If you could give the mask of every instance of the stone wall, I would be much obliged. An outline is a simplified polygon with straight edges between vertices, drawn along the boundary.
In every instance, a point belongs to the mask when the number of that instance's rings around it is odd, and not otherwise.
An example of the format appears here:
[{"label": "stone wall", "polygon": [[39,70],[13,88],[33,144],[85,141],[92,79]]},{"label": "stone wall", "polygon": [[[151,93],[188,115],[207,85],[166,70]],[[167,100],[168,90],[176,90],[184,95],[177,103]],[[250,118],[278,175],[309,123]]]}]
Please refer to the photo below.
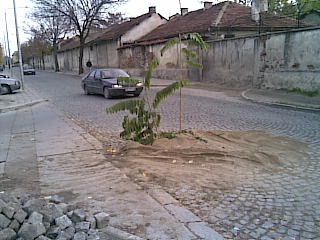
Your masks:
[{"label": "stone wall", "polygon": [[[210,47],[207,53],[197,49],[192,49],[200,55],[199,61],[204,67],[202,71],[191,69],[184,65],[180,69],[180,61],[184,62],[185,59],[179,59],[179,46],[175,46],[164,54],[164,56],[160,56],[160,50],[165,44],[156,44],[148,46],[138,46],[118,49],[119,42],[115,41],[106,42],[95,45],[86,47],[84,53],[84,64],[90,59],[94,68],[111,67],[120,67],[126,69],[133,75],[143,75],[152,58],[155,56],[160,60],[160,65],[154,72],[154,77],[157,78],[178,80],[188,78],[195,81],[222,83],[227,85],[253,87],[259,88],[264,87],[279,89],[280,88],[299,88],[305,90],[311,90],[320,89],[320,28],[302,29],[279,33],[265,34],[258,36],[219,40],[209,42]],[[61,71],[67,71],[78,72],[78,49],[74,49],[58,54]],[[46,69],[53,69],[52,56],[46,56]],[[85,71],[89,70],[85,67]]]},{"label": "stone wall", "polygon": [[319,42],[320,36],[320,28],[316,29],[300,30],[271,34],[265,34],[250,38],[243,38],[220,41],[210,43],[210,50],[203,55],[203,62],[204,66],[203,75],[203,81],[212,82],[219,82],[231,85],[237,85],[257,87],[266,87],[278,89],[281,88],[298,88],[306,90],[311,90],[320,89],[320,46]]},{"label": "stone wall", "polygon": [[155,70],[154,77],[158,78],[179,80],[181,72],[184,77],[187,77],[194,81],[212,82],[235,86],[240,86],[260,88],[265,87],[278,89],[281,88],[298,88],[306,90],[311,90],[320,89],[320,28],[314,28],[312,29],[302,29],[286,32],[267,34],[263,34],[259,36],[230,39],[209,42],[210,47],[207,53],[194,49],[201,56],[199,61],[204,67],[202,71],[192,70],[183,65],[181,70],[179,67],[180,63],[178,46],[174,47],[162,57],[159,54],[160,50],[165,44],[158,44],[146,47],[140,47],[121,49],[120,63],[124,63],[128,56],[132,56],[134,65],[126,64],[120,66],[131,69],[146,68],[146,61],[134,53],[138,51],[140,56],[147,54],[157,56],[160,60],[160,66]]}]

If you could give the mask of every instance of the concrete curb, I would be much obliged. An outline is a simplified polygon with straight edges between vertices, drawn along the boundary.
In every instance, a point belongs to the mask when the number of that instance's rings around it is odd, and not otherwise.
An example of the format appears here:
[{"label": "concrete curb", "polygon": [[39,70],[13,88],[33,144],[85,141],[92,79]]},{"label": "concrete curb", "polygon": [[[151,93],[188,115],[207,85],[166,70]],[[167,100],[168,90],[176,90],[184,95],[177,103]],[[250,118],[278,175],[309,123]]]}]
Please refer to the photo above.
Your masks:
[{"label": "concrete curb", "polygon": [[37,100],[22,104],[14,105],[8,107],[2,108],[0,108],[0,113],[3,113],[11,111],[18,110],[22,108],[29,107],[37,104],[43,102],[50,101],[47,99],[39,99],[41,100]]},{"label": "concrete curb", "polygon": [[139,237],[123,231],[119,229],[110,226],[105,228],[100,232],[102,232],[104,236],[102,236],[107,238],[105,239],[112,240],[146,240],[144,239]]},{"label": "concrete curb", "polygon": [[293,105],[289,104],[285,104],[274,102],[270,102],[259,100],[254,99],[247,96],[245,95],[252,89],[247,89],[241,93],[241,97],[246,100],[251,102],[261,104],[275,106],[279,107],[290,108],[299,110],[303,110],[316,112],[320,112],[320,109],[313,108],[300,106]]}]

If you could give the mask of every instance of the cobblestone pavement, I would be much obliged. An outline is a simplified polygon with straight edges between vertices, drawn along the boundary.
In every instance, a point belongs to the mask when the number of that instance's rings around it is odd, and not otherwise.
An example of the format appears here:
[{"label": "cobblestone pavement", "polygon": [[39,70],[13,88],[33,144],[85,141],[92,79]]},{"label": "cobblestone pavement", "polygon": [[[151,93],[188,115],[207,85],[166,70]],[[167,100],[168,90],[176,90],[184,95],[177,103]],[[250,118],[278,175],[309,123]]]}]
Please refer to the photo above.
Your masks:
[{"label": "cobblestone pavement", "polygon": [[[211,226],[228,239],[320,239],[320,139],[320,113],[293,110],[260,105],[246,102],[238,98],[229,97],[220,93],[210,93],[200,90],[185,89],[184,105],[185,115],[184,127],[189,128],[233,130],[263,129],[272,131],[274,134],[287,136],[304,141],[310,144],[309,155],[296,164],[284,166],[273,172],[248,172],[246,181],[239,188],[217,193],[219,195],[218,204],[211,206],[202,205],[201,213],[206,212],[202,217],[213,225]],[[26,77],[26,83],[40,92],[60,109],[72,117],[76,118],[86,125],[98,128],[109,133],[120,130],[122,114],[110,115],[105,114],[105,108],[123,100],[106,100],[102,97],[94,95],[85,96],[80,87],[80,78],[52,73],[39,72],[37,76]],[[160,105],[160,110],[164,115],[162,129],[178,129],[178,97],[175,95],[168,98],[164,105]]]}]

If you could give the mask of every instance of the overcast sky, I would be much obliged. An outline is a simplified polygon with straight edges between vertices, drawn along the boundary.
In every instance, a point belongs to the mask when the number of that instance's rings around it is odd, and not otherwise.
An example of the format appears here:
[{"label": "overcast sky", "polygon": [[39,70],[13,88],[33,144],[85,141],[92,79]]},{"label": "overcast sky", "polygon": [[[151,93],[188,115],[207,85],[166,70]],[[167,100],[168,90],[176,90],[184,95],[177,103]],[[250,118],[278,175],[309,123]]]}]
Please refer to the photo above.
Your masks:
[{"label": "overcast sky", "polygon": [[[167,18],[172,15],[179,12],[179,0],[128,0],[126,4],[123,4],[114,11],[124,13],[126,17],[135,17],[148,12],[149,6],[155,6],[158,13]],[[15,29],[14,20],[13,8],[13,4],[12,0],[1,0],[0,19],[1,22],[0,27],[0,40],[1,44],[4,44],[5,34],[6,34],[5,25],[5,19],[4,17],[6,11],[7,17],[10,49],[12,54],[17,48]],[[18,21],[20,40],[22,42],[26,41],[30,36],[24,32],[32,22],[29,21],[27,17],[28,12],[30,12],[32,5],[30,0],[16,0],[17,11]],[[189,8],[189,11],[195,10],[201,8],[203,4],[201,0],[181,0],[181,4],[183,8]],[[222,0],[213,0],[214,3],[220,2]]]}]

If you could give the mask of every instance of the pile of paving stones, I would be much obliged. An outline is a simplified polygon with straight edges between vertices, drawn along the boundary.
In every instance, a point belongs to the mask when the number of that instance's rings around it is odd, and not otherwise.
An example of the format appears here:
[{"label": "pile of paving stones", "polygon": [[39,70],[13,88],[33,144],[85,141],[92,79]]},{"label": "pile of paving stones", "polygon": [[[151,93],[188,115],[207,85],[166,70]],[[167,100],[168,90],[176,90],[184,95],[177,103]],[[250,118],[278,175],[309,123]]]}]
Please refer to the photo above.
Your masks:
[{"label": "pile of paving stones", "polygon": [[22,240],[47,240],[51,239],[62,240],[95,240],[100,239],[99,234],[99,229],[107,227],[109,220],[109,215],[105,213],[90,214],[81,209],[78,209],[62,202],[62,199],[57,196],[55,196],[48,198],[34,198],[27,196],[15,197],[4,193],[0,193],[0,240],[11,240],[15,239]]}]

